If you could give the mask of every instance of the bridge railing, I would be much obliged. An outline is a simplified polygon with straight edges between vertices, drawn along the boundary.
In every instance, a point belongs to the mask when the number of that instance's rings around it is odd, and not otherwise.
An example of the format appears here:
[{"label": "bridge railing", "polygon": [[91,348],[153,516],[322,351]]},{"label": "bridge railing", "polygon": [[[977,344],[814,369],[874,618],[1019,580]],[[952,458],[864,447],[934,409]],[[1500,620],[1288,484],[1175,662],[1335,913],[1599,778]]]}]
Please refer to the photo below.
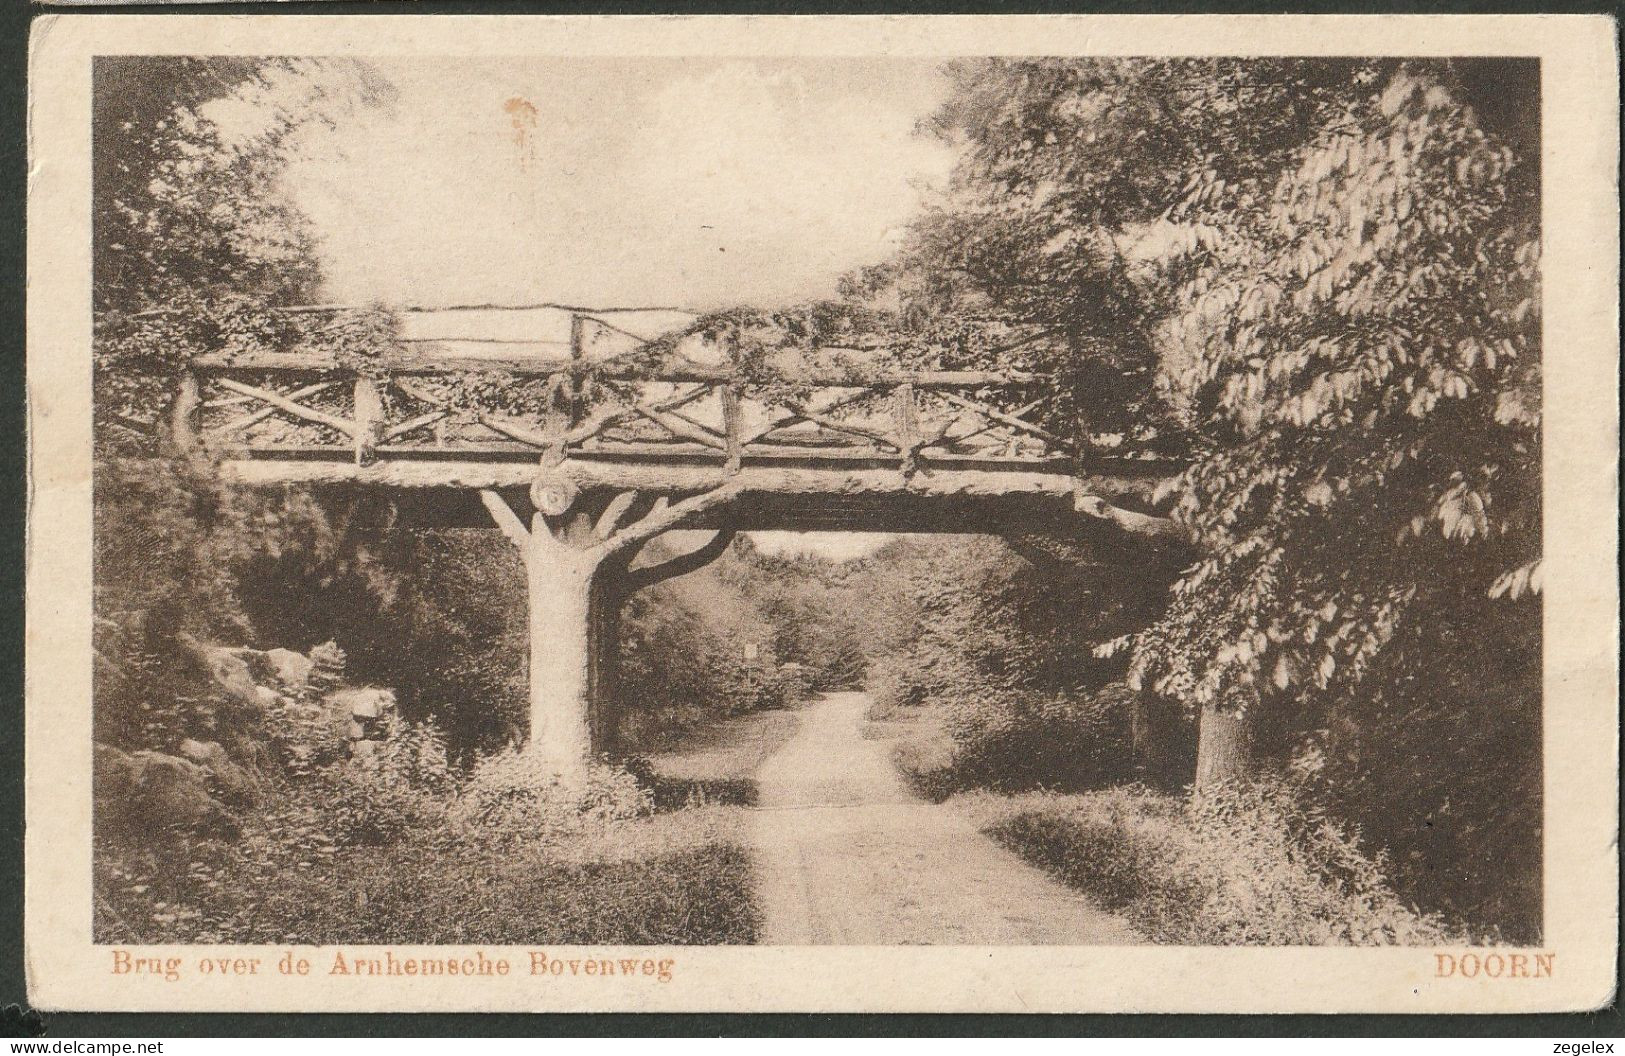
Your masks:
[{"label": "bridge railing", "polygon": [[729,362],[707,363],[671,354],[654,364],[621,354],[589,359],[586,334],[593,317],[571,315],[570,357],[445,354],[431,341],[352,364],[301,352],[206,355],[193,360],[175,404],[173,428],[183,443],[229,449],[249,458],[352,459],[362,466],[386,458],[676,459],[714,461],[734,469],[747,462],[851,462],[894,466],[909,474],[930,461],[1064,467],[1077,459],[1076,445],[1034,420],[1050,397],[1042,377],[1014,372],[893,370],[880,365],[794,369],[772,376],[743,377]]}]

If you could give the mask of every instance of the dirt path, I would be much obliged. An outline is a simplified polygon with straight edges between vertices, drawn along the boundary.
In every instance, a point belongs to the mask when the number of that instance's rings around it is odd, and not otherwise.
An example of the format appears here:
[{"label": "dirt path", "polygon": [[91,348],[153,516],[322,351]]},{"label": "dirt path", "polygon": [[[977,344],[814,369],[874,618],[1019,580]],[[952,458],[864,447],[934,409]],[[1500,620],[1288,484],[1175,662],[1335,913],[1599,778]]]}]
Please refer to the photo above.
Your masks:
[{"label": "dirt path", "polygon": [[754,826],[763,872],[764,943],[785,945],[1000,944],[1115,945],[1139,942],[1127,925],[991,842],[948,806],[922,802],[907,792],[890,759],[889,742],[863,739],[868,694],[842,693],[828,695],[799,712],[800,728],[758,771],[759,803]]}]

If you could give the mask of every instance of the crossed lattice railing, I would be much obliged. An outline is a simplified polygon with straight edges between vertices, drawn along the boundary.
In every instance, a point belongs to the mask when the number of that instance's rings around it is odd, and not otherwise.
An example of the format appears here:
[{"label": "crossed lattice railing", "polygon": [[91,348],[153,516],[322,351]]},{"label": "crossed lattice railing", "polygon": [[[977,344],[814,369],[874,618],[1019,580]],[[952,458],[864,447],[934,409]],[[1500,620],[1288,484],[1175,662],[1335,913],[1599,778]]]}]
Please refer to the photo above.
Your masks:
[{"label": "crossed lattice railing", "polygon": [[971,371],[901,372],[878,366],[794,370],[766,378],[743,378],[730,363],[706,362],[669,351],[655,364],[626,354],[592,358],[589,337],[594,325],[619,329],[590,315],[574,315],[568,357],[447,355],[443,347],[413,348],[368,360],[362,368],[302,352],[198,357],[183,380],[173,423],[185,442],[236,449],[252,457],[352,458],[361,465],[390,458],[507,456],[528,451],[556,461],[567,457],[702,458],[737,468],[747,461],[812,460],[894,464],[908,474],[932,462],[1023,464],[1029,467],[1070,462],[1078,453],[1073,444],[1033,420],[1051,396],[1036,375]]}]

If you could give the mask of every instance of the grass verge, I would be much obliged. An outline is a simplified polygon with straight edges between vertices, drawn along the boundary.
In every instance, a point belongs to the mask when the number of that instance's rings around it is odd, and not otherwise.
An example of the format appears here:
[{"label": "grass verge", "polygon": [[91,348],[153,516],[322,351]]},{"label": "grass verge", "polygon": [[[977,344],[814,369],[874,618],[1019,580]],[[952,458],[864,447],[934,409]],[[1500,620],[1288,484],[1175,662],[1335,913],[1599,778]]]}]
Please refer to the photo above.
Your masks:
[{"label": "grass verge", "polygon": [[954,802],[969,812],[986,834],[1110,910],[1122,914],[1152,942],[1185,945],[1429,945],[1465,941],[1439,917],[1420,913],[1403,903],[1386,880],[1386,862],[1363,854],[1349,835],[1321,815],[1305,809],[1286,789],[1261,786],[1221,790],[1196,800],[1130,787],[1076,795],[1037,793],[1008,797],[982,793],[957,797]]},{"label": "grass verge", "polygon": [[178,838],[163,848],[141,852],[98,847],[95,937],[100,943],[199,942],[310,944],[741,944],[754,942],[759,928],[755,867],[739,836],[739,811],[712,809],[614,822],[569,837],[491,844],[451,841],[438,834],[414,833],[380,847],[307,847],[290,854],[281,844],[258,840],[250,830],[237,845]]}]

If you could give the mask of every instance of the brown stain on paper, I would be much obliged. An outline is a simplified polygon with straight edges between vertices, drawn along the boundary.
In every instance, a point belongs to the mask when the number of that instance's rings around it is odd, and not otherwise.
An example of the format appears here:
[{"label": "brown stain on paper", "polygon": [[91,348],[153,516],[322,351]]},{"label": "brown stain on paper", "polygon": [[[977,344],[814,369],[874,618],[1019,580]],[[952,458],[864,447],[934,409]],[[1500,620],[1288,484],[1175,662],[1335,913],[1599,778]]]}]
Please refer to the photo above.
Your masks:
[{"label": "brown stain on paper", "polygon": [[521,96],[515,96],[509,98],[503,105],[504,112],[509,115],[512,132],[512,137],[518,151],[519,163],[522,170],[529,170],[534,162],[535,156],[534,134],[537,128],[538,112],[535,106],[527,99]]}]

